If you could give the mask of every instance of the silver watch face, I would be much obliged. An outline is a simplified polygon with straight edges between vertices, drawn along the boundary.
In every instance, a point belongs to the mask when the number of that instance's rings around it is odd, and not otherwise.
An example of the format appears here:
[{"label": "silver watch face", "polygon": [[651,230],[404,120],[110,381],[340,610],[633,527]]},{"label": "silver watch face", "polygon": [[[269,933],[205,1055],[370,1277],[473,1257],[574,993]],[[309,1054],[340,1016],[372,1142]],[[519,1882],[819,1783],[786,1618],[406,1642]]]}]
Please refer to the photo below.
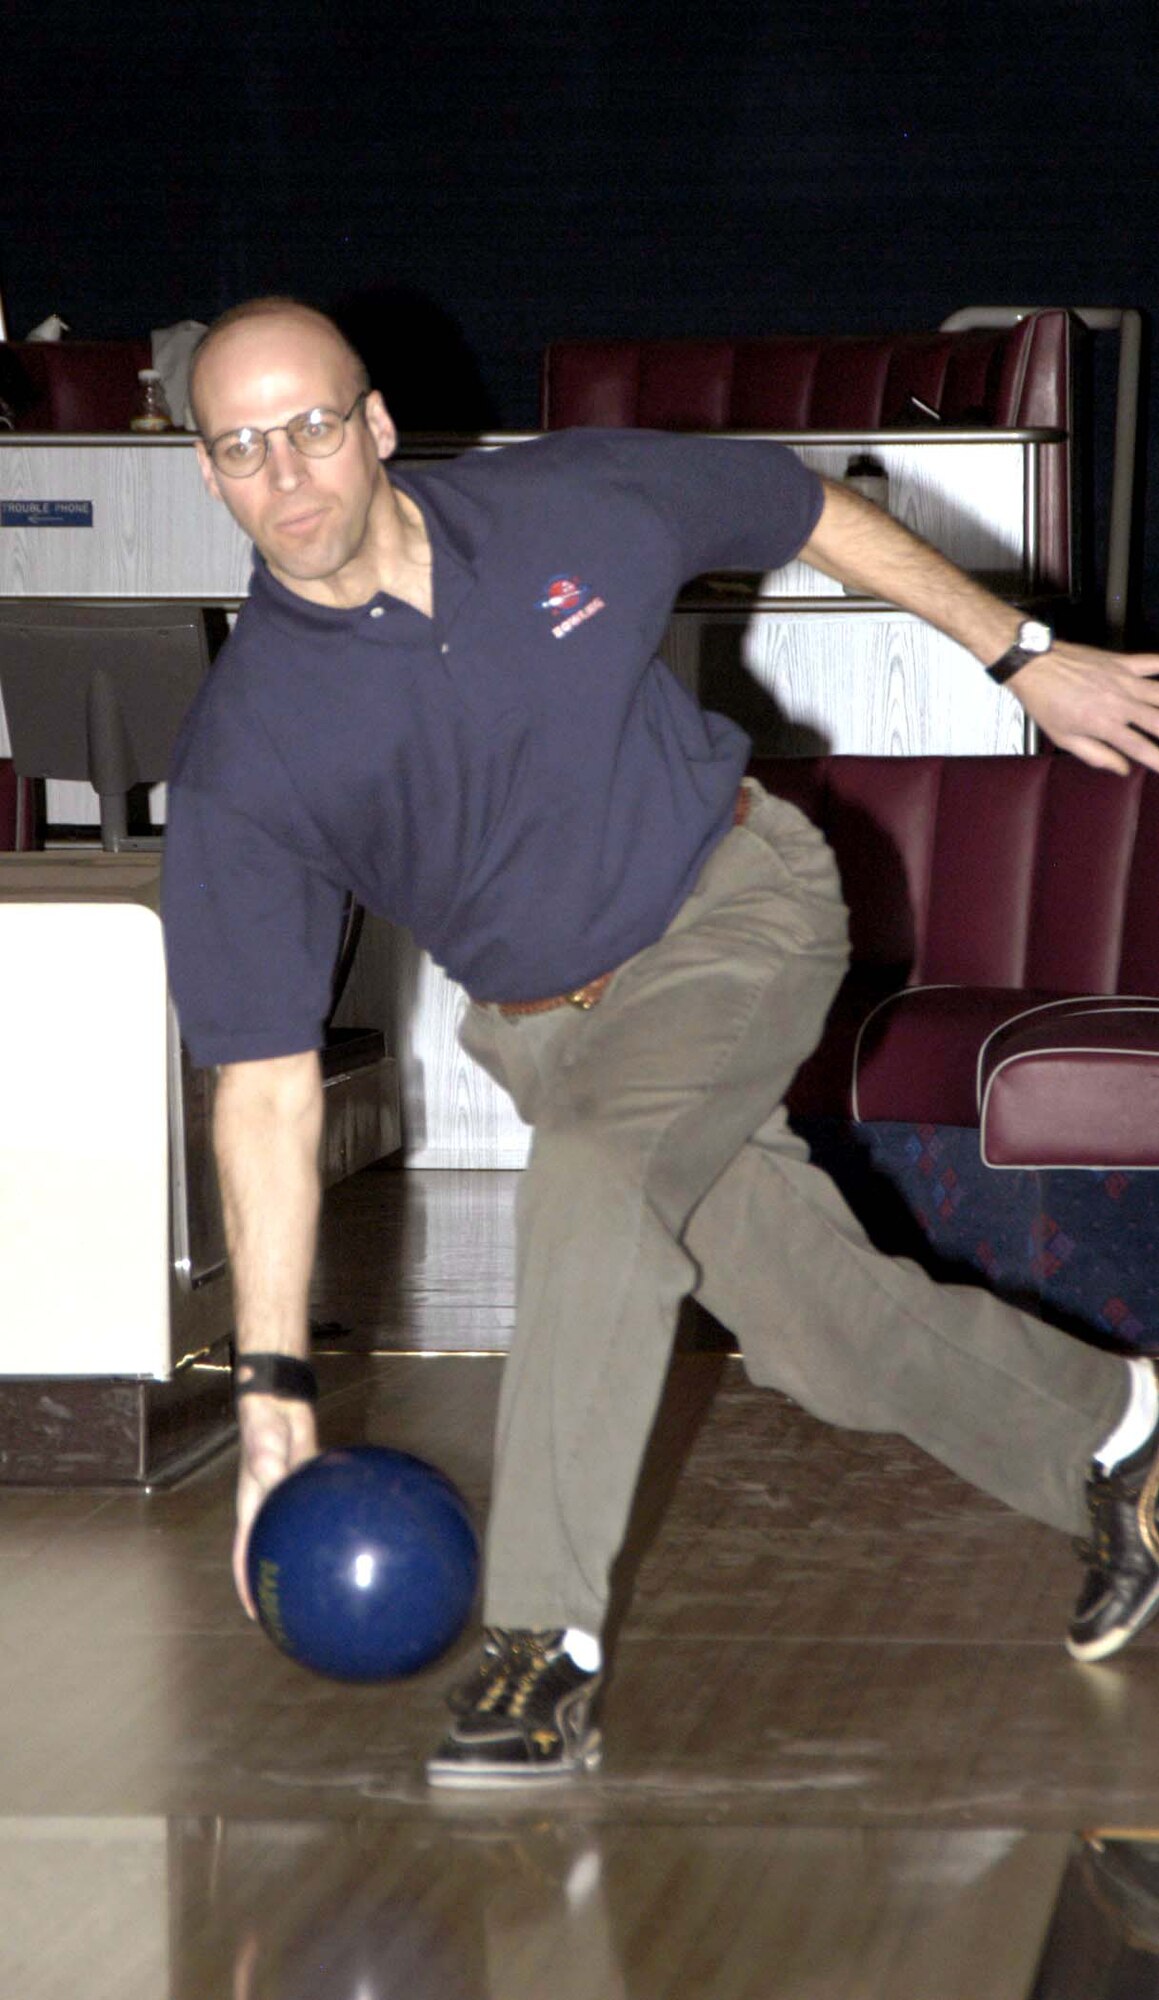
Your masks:
[{"label": "silver watch face", "polygon": [[1020,627],[1016,644],[1022,650],[1030,653],[1039,654],[1047,652],[1053,643],[1054,634],[1051,628],[1043,622],[1031,619],[1024,621]]}]

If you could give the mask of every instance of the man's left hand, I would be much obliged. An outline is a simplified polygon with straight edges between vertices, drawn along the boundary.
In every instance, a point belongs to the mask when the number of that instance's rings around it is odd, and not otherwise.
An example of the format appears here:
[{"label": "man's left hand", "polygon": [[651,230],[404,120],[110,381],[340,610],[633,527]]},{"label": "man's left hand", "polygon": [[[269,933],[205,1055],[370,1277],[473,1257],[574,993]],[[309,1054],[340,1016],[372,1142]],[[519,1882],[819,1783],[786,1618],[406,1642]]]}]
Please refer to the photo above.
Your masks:
[{"label": "man's left hand", "polygon": [[1027,662],[1006,683],[1032,719],[1053,743],[1094,767],[1125,775],[1135,762],[1159,773],[1159,655],[1114,653],[1057,639],[1050,651]]}]

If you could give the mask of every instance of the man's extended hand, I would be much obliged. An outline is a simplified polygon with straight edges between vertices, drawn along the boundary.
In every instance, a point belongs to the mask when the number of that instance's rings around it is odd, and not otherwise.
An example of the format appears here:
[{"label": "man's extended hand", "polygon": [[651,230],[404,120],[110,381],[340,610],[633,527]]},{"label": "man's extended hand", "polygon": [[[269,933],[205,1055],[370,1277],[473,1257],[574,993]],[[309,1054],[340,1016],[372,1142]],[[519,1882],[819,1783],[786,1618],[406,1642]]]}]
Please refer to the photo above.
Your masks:
[{"label": "man's extended hand", "polygon": [[[805,561],[848,586],[916,614],[974,654],[983,667],[997,661],[1015,641],[1024,613],[1002,600],[883,511],[837,481],[823,479],[824,503],[813,533],[800,553]],[[1029,661],[1005,683],[1049,740],[1092,766],[1125,775],[1133,762],[1159,771],[1159,655],[1124,655],[1057,639],[1050,651]]]},{"label": "man's extended hand", "polygon": [[1058,639],[1050,652],[1029,661],[1006,683],[1032,719],[1056,745],[1097,768],[1126,774],[1134,761],[1159,773],[1159,656],[1118,654]]},{"label": "man's extended hand", "polygon": [[251,1619],[257,1615],[246,1577],[246,1555],[253,1522],[266,1495],[291,1472],[318,1452],[315,1412],[309,1403],[250,1393],[238,1399],[241,1454],[237,1495],[237,1525],[233,1554],[233,1574],[239,1598]]}]

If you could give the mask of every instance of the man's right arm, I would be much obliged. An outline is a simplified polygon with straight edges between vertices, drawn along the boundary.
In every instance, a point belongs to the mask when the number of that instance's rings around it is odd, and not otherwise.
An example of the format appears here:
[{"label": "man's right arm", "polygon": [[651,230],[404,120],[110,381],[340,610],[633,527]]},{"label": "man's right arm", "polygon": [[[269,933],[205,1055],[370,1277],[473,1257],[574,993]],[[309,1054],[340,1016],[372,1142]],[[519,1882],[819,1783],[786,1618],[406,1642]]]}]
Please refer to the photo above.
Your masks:
[{"label": "man's right arm", "polygon": [[[214,1140],[232,1274],[239,1375],[243,1375],[245,1352],[275,1352],[305,1360],[309,1342],[308,1293],[315,1252],[320,1194],[318,1161],[324,1109],[318,1056],[312,1052],[225,1065],[218,1073],[214,1113]],[[235,1583],[248,1613],[255,1614],[245,1579],[245,1552],[251,1525],[266,1492],[318,1449],[313,1409],[307,1402],[251,1393],[237,1399],[241,1441],[234,1567]]]}]

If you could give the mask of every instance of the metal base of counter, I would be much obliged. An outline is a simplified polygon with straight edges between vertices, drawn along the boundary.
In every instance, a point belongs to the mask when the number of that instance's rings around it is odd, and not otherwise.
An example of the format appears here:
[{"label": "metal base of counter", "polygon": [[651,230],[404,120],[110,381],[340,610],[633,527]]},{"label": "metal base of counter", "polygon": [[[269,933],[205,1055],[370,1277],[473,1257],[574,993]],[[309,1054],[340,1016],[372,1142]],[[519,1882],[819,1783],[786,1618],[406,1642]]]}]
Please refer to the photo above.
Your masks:
[{"label": "metal base of counter", "polygon": [[218,1349],[177,1370],[169,1380],[89,1377],[0,1377],[0,1486],[94,1487],[131,1485],[148,1488],[171,1484],[235,1439],[229,1343],[225,1340]]}]

